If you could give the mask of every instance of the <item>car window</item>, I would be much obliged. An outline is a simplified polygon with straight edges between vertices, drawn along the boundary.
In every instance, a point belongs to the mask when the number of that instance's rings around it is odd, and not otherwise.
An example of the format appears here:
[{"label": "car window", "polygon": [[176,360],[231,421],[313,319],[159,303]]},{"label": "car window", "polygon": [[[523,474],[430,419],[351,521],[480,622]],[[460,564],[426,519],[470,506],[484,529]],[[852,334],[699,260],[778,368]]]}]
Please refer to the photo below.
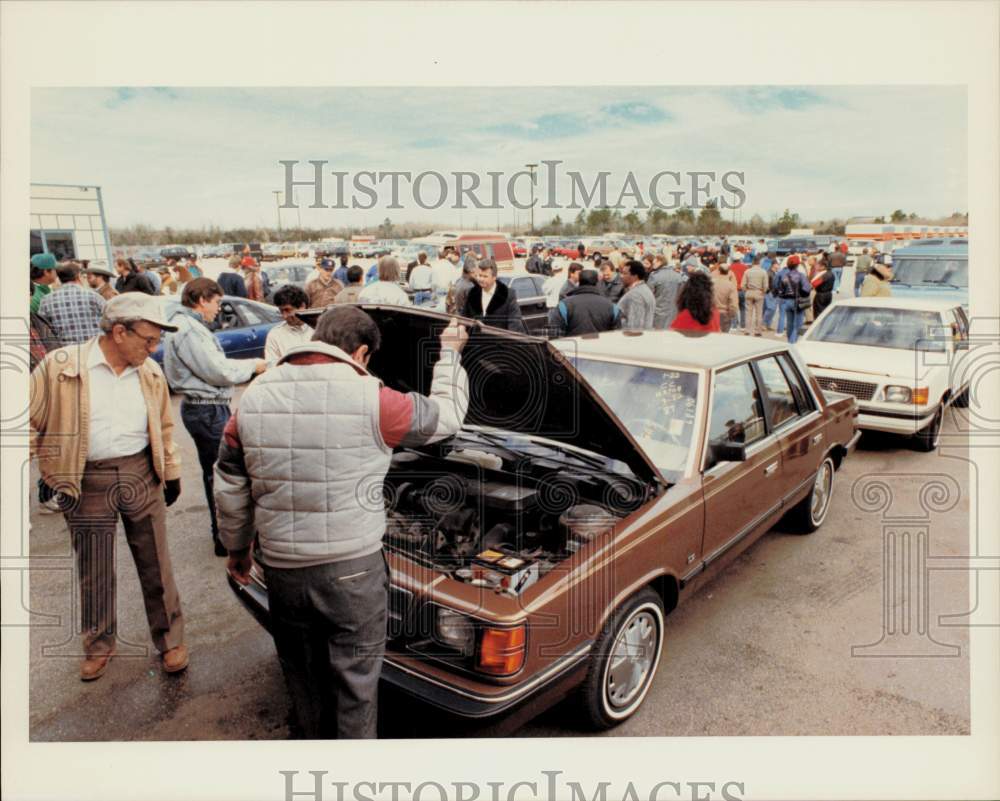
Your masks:
[{"label": "car window", "polygon": [[268,321],[257,307],[242,303],[237,305],[236,310],[241,320],[241,325],[246,326],[250,326],[264,324]]},{"label": "car window", "polygon": [[533,296],[537,294],[534,283],[530,277],[521,277],[516,279],[512,282],[513,288],[518,298],[522,299]]},{"label": "car window", "polygon": [[815,403],[804,379],[799,372],[789,354],[783,353],[778,357],[778,361],[795,397],[800,414],[805,414],[815,409]]},{"label": "car window", "polygon": [[242,327],[244,325],[236,310],[234,305],[230,302],[223,302],[220,307],[220,310],[212,327],[215,330],[225,330]]},{"label": "car window", "polygon": [[799,414],[798,405],[783,371],[774,357],[766,357],[756,362],[765,390],[766,397],[767,415],[772,429],[789,420],[796,418]]},{"label": "car window", "polygon": [[940,334],[941,320],[939,313],[895,308],[834,305],[818,321],[808,333],[806,339],[810,341],[924,351],[941,352],[946,348]]},{"label": "car window", "polygon": [[710,442],[750,444],[764,437],[765,433],[763,410],[755,380],[747,363],[718,372],[715,377],[709,437]]},{"label": "car window", "polygon": [[674,371],[580,358],[572,360],[578,370],[609,407],[669,482],[676,482],[684,475],[697,424],[696,411],[698,391],[698,374],[691,372]]}]

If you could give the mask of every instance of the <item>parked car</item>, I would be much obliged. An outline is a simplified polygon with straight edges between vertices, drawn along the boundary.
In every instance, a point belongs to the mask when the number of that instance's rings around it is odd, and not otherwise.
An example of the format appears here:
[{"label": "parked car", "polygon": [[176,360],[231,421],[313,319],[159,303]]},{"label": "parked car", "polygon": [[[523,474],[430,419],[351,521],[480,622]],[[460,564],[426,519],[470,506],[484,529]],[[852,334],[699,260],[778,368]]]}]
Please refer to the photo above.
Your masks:
[{"label": "parked car", "polygon": [[472,250],[480,259],[488,257],[494,259],[499,271],[506,271],[514,268],[514,252],[512,244],[503,234],[477,231],[448,231],[446,232],[436,232],[423,237],[411,240],[410,244],[436,247],[440,251],[447,247],[454,247],[462,254]]},{"label": "parked car", "polygon": [[961,304],[967,311],[969,300],[968,240],[947,240],[939,239],[920,241],[893,251],[891,289],[893,297],[928,298],[950,301]]},{"label": "parked car", "polygon": [[[483,326],[474,332],[461,358],[470,378],[469,411],[459,434],[439,444],[397,450],[384,483],[385,547],[391,571],[387,648],[381,681],[459,717],[475,719],[537,714],[572,691],[593,727],[612,728],[639,709],[658,670],[667,614],[785,516],[808,533],[826,519],[836,471],[856,443],[853,397],[823,393],[793,349],[781,342],[713,334],[696,337],[665,331],[603,333],[596,337],[547,341]],[[437,334],[451,318],[422,310],[365,306],[381,331],[382,345],[369,362],[370,371],[396,390],[427,392],[438,353]],[[264,573],[254,565],[248,586],[229,581],[237,597],[265,627],[270,623]]]},{"label": "parked car", "polygon": [[159,253],[160,259],[164,261],[168,259],[180,260],[192,258],[195,254],[193,249],[186,246],[171,246],[160,249]]},{"label": "parked car", "polygon": [[[219,313],[211,328],[227,356],[234,358],[263,358],[267,334],[273,326],[282,320],[280,312],[273,306],[239,297],[225,295],[222,299]],[[165,317],[169,317],[180,303],[179,298],[171,296],[158,296],[158,300],[164,304]],[[162,343],[151,356],[162,367],[164,347]]]},{"label": "parked car", "polygon": [[787,256],[792,253],[814,253],[821,249],[814,238],[792,237],[786,237],[769,243],[768,249],[773,252],[782,257]]},{"label": "parked car", "polygon": [[544,335],[548,325],[548,310],[545,297],[542,290],[542,286],[546,277],[533,274],[523,271],[516,271],[512,273],[500,274],[497,279],[515,291],[527,334]]},{"label": "parked car", "polygon": [[306,281],[311,273],[316,269],[314,261],[302,261],[290,262],[286,261],[279,265],[271,265],[264,271],[268,279],[269,291],[265,299],[268,303],[273,302],[273,294],[284,285],[294,285],[304,289]]},{"label": "parked car", "polygon": [[950,405],[967,406],[969,387],[967,371],[960,369],[959,359],[968,349],[969,322],[962,305],[953,301],[879,297],[842,300],[827,308],[798,341],[798,349],[823,389],[853,394],[859,403],[859,428],[914,436],[918,448],[928,452],[938,447],[944,410]]}]

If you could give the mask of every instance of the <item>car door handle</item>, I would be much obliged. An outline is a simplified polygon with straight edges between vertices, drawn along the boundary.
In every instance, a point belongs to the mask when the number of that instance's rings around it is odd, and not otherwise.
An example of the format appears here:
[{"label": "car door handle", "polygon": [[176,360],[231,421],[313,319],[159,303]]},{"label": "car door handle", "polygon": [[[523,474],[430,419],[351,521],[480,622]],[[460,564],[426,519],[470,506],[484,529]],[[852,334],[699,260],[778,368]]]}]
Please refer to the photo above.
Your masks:
[{"label": "car door handle", "polygon": [[770,476],[776,471],[778,466],[778,462],[774,462],[764,468],[764,476]]},{"label": "car door handle", "polygon": [[811,439],[812,444],[815,445],[819,444],[823,439],[824,434],[821,432],[814,435]]}]

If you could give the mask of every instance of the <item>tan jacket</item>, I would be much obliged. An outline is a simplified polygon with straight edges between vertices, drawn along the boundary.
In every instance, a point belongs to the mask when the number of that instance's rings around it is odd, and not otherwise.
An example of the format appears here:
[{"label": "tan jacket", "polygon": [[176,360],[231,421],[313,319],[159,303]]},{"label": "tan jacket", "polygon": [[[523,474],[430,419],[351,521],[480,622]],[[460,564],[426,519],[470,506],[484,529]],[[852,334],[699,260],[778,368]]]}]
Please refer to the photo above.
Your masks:
[{"label": "tan jacket", "polygon": [[735,280],[731,273],[726,274],[716,273],[712,277],[715,303],[721,315],[734,316],[739,312],[738,292]]},{"label": "tan jacket", "polygon": [[767,272],[758,265],[754,265],[745,272],[743,276],[743,289],[748,297],[761,297],[767,292],[769,285],[769,277]]},{"label": "tan jacket", "polygon": [[322,276],[318,276],[305,285],[305,291],[308,297],[310,308],[323,308],[334,303],[337,296],[344,288],[344,285],[337,279],[331,278],[329,282],[323,282]]},{"label": "tan jacket", "polygon": [[[82,344],[66,347],[51,351],[30,376],[30,449],[32,456],[38,457],[41,476],[51,487],[78,498],[89,446],[89,374],[86,366],[91,348],[97,346],[97,337]],[[180,478],[180,458],[172,439],[173,423],[167,382],[159,366],[150,358],[139,369],[140,384],[148,411],[148,430],[155,472],[161,481]]]},{"label": "tan jacket", "polygon": [[116,296],[118,293],[110,282],[106,282],[97,292],[107,301]]},{"label": "tan jacket", "polygon": [[891,292],[889,281],[884,281],[869,273],[865,278],[861,286],[859,296],[862,297],[891,297]]},{"label": "tan jacket", "polygon": [[364,288],[363,284],[353,284],[347,286],[337,294],[334,302],[338,304],[349,303],[359,303],[358,297]]}]

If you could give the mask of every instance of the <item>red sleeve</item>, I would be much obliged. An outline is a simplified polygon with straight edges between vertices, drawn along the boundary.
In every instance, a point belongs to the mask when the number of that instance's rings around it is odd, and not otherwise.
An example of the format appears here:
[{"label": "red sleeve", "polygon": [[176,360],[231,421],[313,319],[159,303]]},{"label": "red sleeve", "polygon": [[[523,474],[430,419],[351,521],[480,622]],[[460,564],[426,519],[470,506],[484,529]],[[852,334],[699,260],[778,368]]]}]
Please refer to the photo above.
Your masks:
[{"label": "red sleeve", "polygon": [[223,433],[223,438],[227,445],[233,448],[241,448],[241,442],[239,436],[237,420],[237,412],[234,412],[225,425]]},{"label": "red sleeve", "polygon": [[414,411],[413,397],[406,393],[402,393],[387,387],[382,387],[380,391],[380,431],[383,441],[391,448],[398,446],[409,431],[413,421]]}]

